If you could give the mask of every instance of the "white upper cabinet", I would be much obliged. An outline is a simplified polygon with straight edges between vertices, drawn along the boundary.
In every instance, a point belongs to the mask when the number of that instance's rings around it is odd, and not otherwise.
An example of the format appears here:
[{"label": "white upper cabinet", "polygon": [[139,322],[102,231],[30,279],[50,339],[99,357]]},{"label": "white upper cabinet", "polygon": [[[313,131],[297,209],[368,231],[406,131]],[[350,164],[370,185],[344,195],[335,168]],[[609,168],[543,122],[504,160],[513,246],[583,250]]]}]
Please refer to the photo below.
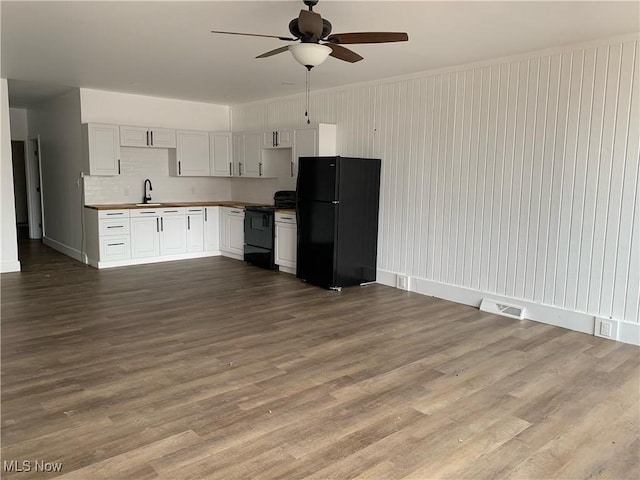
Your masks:
[{"label": "white upper cabinet", "polygon": [[120,126],[120,146],[135,147],[175,148],[176,148],[176,130],[164,128],[131,126]]},{"label": "white upper cabinet", "polygon": [[209,176],[209,133],[205,131],[176,130],[176,147],[175,152],[170,152],[170,174],[173,176]]},{"label": "white upper cabinet", "polygon": [[119,125],[89,123],[82,125],[83,139],[83,154],[85,161],[88,165],[88,175],[118,175],[121,173],[120,162]]},{"label": "white upper cabinet", "polygon": [[308,156],[331,156],[337,154],[336,141],[336,126],[327,124],[312,125],[294,130],[293,137],[293,147],[291,167],[291,177],[295,177],[297,174],[298,158]]},{"label": "white upper cabinet", "polygon": [[259,177],[263,175],[262,168],[262,150],[261,137],[260,133],[246,133],[244,136],[244,151],[243,176],[252,177]]},{"label": "white upper cabinet", "polygon": [[224,176],[228,177],[233,175],[232,140],[232,136],[230,132],[209,132],[209,170],[211,176]]},{"label": "white upper cabinet", "polygon": [[237,133],[233,134],[233,151],[234,175],[246,177],[259,177],[263,176],[262,154],[262,132],[247,132],[243,133]]},{"label": "white upper cabinet", "polygon": [[263,148],[290,148],[292,145],[292,132],[289,130],[275,130],[277,131],[263,132]]}]

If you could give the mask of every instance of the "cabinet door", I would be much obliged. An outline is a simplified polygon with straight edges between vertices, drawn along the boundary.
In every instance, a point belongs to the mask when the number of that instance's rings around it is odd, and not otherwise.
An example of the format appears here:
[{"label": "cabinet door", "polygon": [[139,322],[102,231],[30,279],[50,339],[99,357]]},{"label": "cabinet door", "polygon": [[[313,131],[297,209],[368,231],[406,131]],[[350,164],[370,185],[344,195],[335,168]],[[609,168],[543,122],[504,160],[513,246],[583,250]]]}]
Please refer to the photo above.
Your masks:
[{"label": "cabinet door", "polygon": [[288,148],[292,146],[292,132],[289,130],[278,130],[276,133],[276,146],[282,148]]},{"label": "cabinet door", "polygon": [[220,218],[219,207],[204,207],[204,251],[216,251],[220,249]]},{"label": "cabinet door", "polygon": [[249,177],[257,177],[262,176],[262,156],[261,133],[248,133],[243,135],[244,143],[244,158],[242,175]]},{"label": "cabinet door", "polygon": [[272,148],[276,146],[276,132],[274,131],[269,131],[267,132],[263,132],[263,140],[262,144],[263,148]]},{"label": "cabinet door", "polygon": [[149,131],[147,127],[129,126],[120,126],[120,146],[135,147],[147,147],[149,144]]},{"label": "cabinet door", "polygon": [[275,263],[278,265],[295,268],[296,264],[297,243],[296,230],[296,226],[291,224],[286,224],[276,223],[275,259]]},{"label": "cabinet door", "polygon": [[244,138],[243,134],[233,134],[233,149],[232,151],[234,167],[233,170],[233,176],[243,176],[244,158],[244,151],[245,153],[244,144]]},{"label": "cabinet door", "polygon": [[131,218],[130,222],[131,232],[131,258],[137,258],[154,257],[160,255],[160,238],[159,217],[155,216],[153,217],[147,217]]},{"label": "cabinet door", "polygon": [[231,214],[228,217],[228,233],[229,243],[228,250],[233,253],[240,255],[244,255],[244,216],[239,216]]},{"label": "cabinet door", "polygon": [[209,135],[209,168],[211,176],[233,176],[232,167],[233,162],[232,155],[232,140],[230,132],[211,132]]},{"label": "cabinet door", "polygon": [[172,129],[160,128],[150,128],[149,131],[149,147],[166,148],[176,148],[177,142],[176,134],[176,130]]},{"label": "cabinet door", "polygon": [[204,216],[202,213],[194,214],[187,213],[187,252],[202,252],[204,249]]},{"label": "cabinet door", "polygon": [[160,219],[160,255],[166,255],[186,253],[187,221],[185,215],[175,215],[173,216],[162,216]]},{"label": "cabinet door", "polygon": [[200,131],[185,131],[181,130],[176,133],[177,138],[176,143],[176,150],[177,172],[179,176],[209,176],[209,139],[208,132]]},{"label": "cabinet door", "polygon": [[89,167],[89,175],[120,175],[120,156],[119,129],[117,125],[101,124],[88,124],[86,127],[86,138],[87,146],[86,155],[88,155]]}]

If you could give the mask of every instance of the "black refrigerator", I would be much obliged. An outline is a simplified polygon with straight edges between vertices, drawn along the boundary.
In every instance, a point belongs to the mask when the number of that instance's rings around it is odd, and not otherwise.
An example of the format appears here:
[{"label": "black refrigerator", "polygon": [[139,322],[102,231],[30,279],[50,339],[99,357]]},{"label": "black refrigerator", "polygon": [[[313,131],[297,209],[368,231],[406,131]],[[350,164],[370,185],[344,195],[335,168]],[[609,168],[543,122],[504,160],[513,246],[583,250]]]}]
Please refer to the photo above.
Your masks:
[{"label": "black refrigerator", "polygon": [[376,281],[377,241],[381,160],[335,156],[301,157],[299,161],[296,202],[297,234],[297,277],[309,283],[339,291],[344,287]]}]

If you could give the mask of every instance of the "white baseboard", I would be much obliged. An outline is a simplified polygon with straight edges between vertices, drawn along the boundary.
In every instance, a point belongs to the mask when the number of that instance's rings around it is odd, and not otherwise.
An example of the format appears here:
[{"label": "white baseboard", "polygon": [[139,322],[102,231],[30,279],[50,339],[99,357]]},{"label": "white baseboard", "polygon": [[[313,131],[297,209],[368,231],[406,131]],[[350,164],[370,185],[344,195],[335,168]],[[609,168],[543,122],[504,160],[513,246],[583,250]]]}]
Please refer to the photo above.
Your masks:
[{"label": "white baseboard", "polygon": [[17,272],[21,271],[21,265],[19,261],[4,261],[0,262],[0,273],[6,273]]},{"label": "white baseboard", "polygon": [[43,239],[43,243],[48,246],[76,260],[85,263],[83,260],[82,252],[69,246],[45,236]]},{"label": "white baseboard", "polygon": [[210,257],[222,255],[220,251],[209,251],[205,252],[194,252],[182,254],[169,255],[154,257],[141,258],[121,260],[111,261],[99,261],[93,258],[88,258],[87,264],[95,268],[102,269],[126,266],[149,264],[171,261]]},{"label": "white baseboard", "polygon": [[[499,302],[512,303],[525,307],[525,318],[531,320],[572,330],[591,335],[595,335],[595,319],[594,315],[563,309],[559,307],[535,303],[520,299],[495,295],[457,286],[440,283],[421,278],[411,277],[409,283],[411,291],[421,294],[435,297],[479,308],[483,298],[491,299]],[[619,320],[617,341],[636,345],[640,345],[640,324]],[[377,282],[392,287],[396,288],[397,273],[381,270],[377,270]]]}]

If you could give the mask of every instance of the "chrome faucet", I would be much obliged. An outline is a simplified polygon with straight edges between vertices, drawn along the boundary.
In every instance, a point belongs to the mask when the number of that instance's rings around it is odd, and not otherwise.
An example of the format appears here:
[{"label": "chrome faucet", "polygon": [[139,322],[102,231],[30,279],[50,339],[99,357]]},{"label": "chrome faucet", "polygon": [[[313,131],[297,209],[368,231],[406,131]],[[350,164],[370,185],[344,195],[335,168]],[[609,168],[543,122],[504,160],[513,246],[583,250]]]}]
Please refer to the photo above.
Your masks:
[{"label": "chrome faucet", "polygon": [[149,191],[153,190],[151,182],[149,179],[145,179],[144,184],[144,190],[143,203],[145,204],[149,203],[152,199],[150,194],[147,191],[147,184],[148,182]]}]

